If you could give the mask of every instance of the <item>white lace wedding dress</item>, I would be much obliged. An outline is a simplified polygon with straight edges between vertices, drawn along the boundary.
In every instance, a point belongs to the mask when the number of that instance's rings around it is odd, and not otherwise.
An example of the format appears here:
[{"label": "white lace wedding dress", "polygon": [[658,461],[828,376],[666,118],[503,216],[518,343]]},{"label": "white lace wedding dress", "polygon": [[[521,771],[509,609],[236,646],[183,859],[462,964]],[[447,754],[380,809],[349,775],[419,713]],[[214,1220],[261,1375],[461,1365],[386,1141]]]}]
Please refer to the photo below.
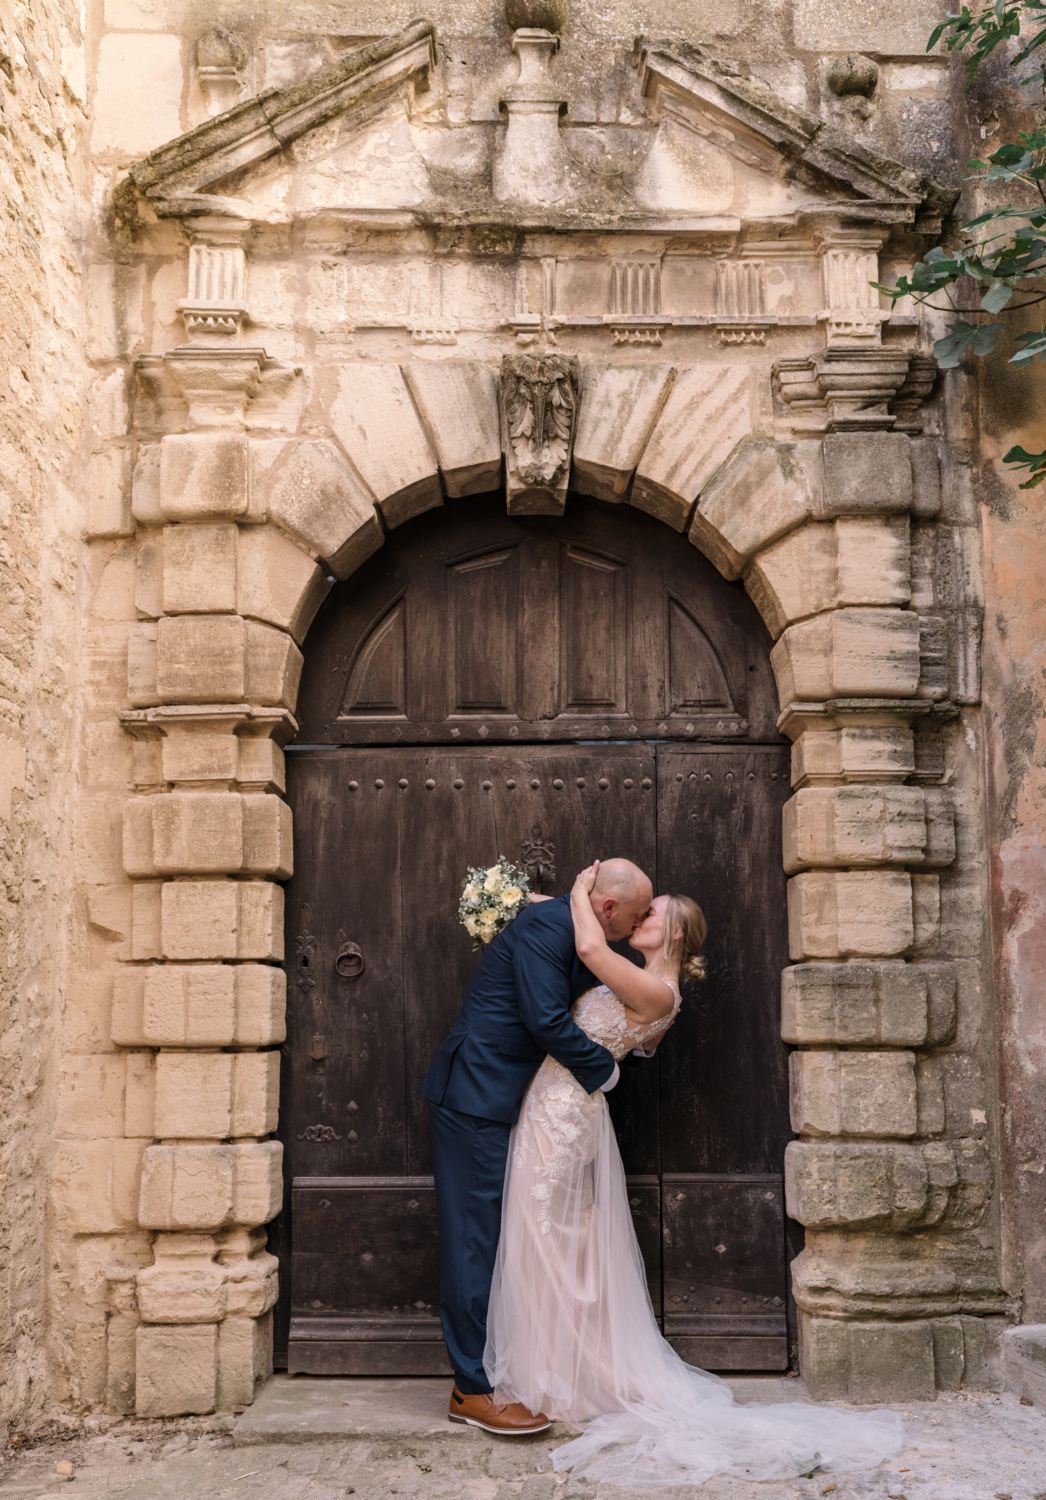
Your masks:
[{"label": "white lace wedding dress", "polygon": [[[624,1172],[604,1093],[587,1094],[567,1070],[547,1056],[530,1086],[509,1146],[501,1234],[489,1308],[485,1366],[498,1400],[514,1400],[583,1428],[581,1436],[554,1451],[554,1469],[625,1485],[698,1484],[719,1473],[755,1480],[792,1477],[818,1466],[821,1472],[871,1467],[901,1450],[904,1435],[898,1415],[884,1411],[857,1413],[800,1403],[763,1406],[736,1403],[724,1380],[685,1364],[660,1335],[648,1294],[645,1273],[628,1206]],[[577,1025],[619,1059],[664,1031],[679,1009],[678,991],[672,1013],[657,1023],[629,1028],[624,1006],[605,986],[588,990],[573,1007]]]}]

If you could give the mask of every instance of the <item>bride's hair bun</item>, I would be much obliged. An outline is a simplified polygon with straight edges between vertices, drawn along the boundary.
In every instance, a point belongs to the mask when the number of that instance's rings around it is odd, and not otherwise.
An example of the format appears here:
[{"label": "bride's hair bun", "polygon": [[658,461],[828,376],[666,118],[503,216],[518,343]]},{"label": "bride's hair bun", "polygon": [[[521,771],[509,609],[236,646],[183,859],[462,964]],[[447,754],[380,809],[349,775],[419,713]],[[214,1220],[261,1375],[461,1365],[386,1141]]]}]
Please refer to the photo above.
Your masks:
[{"label": "bride's hair bun", "polygon": [[681,972],[685,979],[698,980],[705,979],[707,971],[706,962],[702,954],[697,954],[686,959],[681,966]]},{"label": "bride's hair bun", "polygon": [[707,922],[699,906],[688,896],[670,895],[663,916],[663,954],[666,960],[678,955],[681,975],[686,979],[705,979],[706,966],[702,951],[707,934]]}]

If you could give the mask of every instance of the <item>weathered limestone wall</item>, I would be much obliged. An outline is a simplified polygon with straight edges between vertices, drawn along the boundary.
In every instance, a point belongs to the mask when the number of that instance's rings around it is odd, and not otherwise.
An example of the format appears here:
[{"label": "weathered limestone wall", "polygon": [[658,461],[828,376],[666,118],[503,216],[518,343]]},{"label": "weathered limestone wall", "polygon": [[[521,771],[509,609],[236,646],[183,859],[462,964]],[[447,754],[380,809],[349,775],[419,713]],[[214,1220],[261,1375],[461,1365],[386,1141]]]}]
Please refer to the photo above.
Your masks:
[{"label": "weathered limestone wall", "polygon": [[[1037,1325],[1046,1321],[1046,1115],[1046,795],[1046,492],[1041,488],[1023,492],[1000,458],[1015,443],[1034,453],[1046,444],[1046,373],[1040,365],[1018,374],[1007,364],[1016,347],[1005,337],[991,360],[967,374],[971,466],[977,473],[985,563],[984,707],[986,726],[984,777],[987,835],[992,850],[991,885],[999,1070],[1002,1215],[1005,1281],[1022,1300],[1021,1321]],[[1041,123],[1041,113],[1028,109],[1036,91],[1021,89],[1001,58],[998,66],[984,73],[958,110],[963,155],[979,155]],[[969,190],[961,207],[965,218],[981,211],[989,201]],[[1039,327],[1037,308],[1031,309],[1026,327]],[[998,189],[995,201],[1011,201]]]},{"label": "weathered limestone wall", "polygon": [[70,1271],[69,1249],[57,1278],[44,1255],[60,1051],[82,1045],[83,1022],[66,980],[75,876],[70,855],[76,811],[77,680],[84,668],[80,659],[82,459],[89,433],[80,255],[85,214],[87,93],[79,7],[59,0],[5,6],[0,21],[0,197],[3,207],[0,247],[0,831],[4,892],[0,936],[0,1431],[31,1425],[49,1403],[72,1394],[67,1376],[79,1358],[71,1343],[49,1344],[48,1300]]},{"label": "weathered limestone wall", "polygon": [[[291,852],[281,774],[306,629],[332,572],[345,577],[413,513],[489,487],[503,460],[497,374],[504,353],[553,347],[581,356],[584,377],[573,478],[587,492],[638,504],[689,534],[729,577],[743,576],[775,638],[774,665],[795,753],[785,829],[793,966],[784,978],[783,1035],[794,1046],[789,1208],[808,1228],[796,1279],[807,1373],[819,1394],[876,1400],[998,1381],[992,1353],[1009,1303],[997,1275],[1000,1213],[993,1163],[995,1094],[984,799],[994,777],[1020,775],[1028,707],[1006,707],[1009,761],[986,751],[979,703],[980,547],[976,406],[961,378],[951,378],[919,413],[930,380],[907,312],[879,339],[879,306],[867,292],[886,235],[816,223],[802,244],[767,251],[764,307],[736,267],[719,272],[695,231],[681,249],[648,223],[627,254],[664,263],[662,303],[681,320],[608,319],[602,284],[626,179],[635,212],[720,215],[717,246],[732,255],[732,218],[798,211],[794,185],[724,164],[669,121],[659,136],[631,61],[636,32],[700,40],[781,95],[945,183],[956,175],[947,65],[923,54],[939,6],[811,0],[766,5],[576,0],[551,77],[564,100],[562,190],[595,205],[601,238],[438,224],[443,198],[489,209],[503,119],[498,107],[519,71],[498,3],[429,5],[440,35],[431,84],[372,136],[329,123],[222,188],[250,200],[251,216],[164,217],[116,188],[139,158],[243,97],[296,82],[412,19],[414,3],[277,6],[108,0],[87,49],[91,70],[90,216],[83,237],[92,416],[85,440],[85,619],[75,620],[75,583],[46,588],[65,610],[42,650],[47,673],[78,649],[83,662],[75,905],[60,900],[72,867],[56,850],[31,868],[73,928],[60,1071],[55,1157],[50,1400],[153,1414],[243,1406],[265,1366],[274,1275],[262,1228],[279,1203],[275,1047],[282,1038],[281,891]],[[870,373],[899,421],[847,430],[845,389]],[[829,65],[849,50],[877,58],[880,80],[871,98],[828,89]],[[18,1104],[22,1163],[53,1128]],[[885,277],[925,244],[898,235],[882,251]],[[62,427],[41,405],[41,452],[62,452]],[[48,402],[77,369],[74,345],[46,388]],[[871,360],[822,364],[826,338]],[[1020,928],[1014,928],[1007,986],[1021,990]],[[1004,1017],[1000,1030],[1015,1073],[1028,1069]],[[17,1218],[40,1287],[32,1214]],[[30,962],[54,961],[57,914]],[[40,827],[62,816],[62,795],[49,785]],[[507,444],[509,504],[525,489]],[[415,225],[394,211],[407,202],[434,221]],[[1001,537],[1029,567],[1019,530]],[[1022,1272],[1012,1254],[1006,1289],[1019,1292]],[[1010,859],[1011,884],[1032,884]]]}]

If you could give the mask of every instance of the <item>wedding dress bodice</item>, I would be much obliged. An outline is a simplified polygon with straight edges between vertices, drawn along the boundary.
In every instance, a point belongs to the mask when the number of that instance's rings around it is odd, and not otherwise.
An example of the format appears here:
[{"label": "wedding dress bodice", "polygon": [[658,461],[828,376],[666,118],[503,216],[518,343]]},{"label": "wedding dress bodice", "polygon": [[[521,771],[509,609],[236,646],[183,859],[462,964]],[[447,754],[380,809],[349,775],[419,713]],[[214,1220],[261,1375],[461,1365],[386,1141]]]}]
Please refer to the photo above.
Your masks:
[{"label": "wedding dress bodice", "polygon": [[587,991],[575,1002],[573,1013],[576,1023],[591,1039],[606,1047],[618,1061],[635,1048],[646,1044],[662,1034],[677,1014],[680,1004],[680,994],[665,981],[666,987],[672,990],[674,1001],[672,1010],[660,1020],[643,1024],[629,1025],[625,1006],[607,986],[599,985]]}]

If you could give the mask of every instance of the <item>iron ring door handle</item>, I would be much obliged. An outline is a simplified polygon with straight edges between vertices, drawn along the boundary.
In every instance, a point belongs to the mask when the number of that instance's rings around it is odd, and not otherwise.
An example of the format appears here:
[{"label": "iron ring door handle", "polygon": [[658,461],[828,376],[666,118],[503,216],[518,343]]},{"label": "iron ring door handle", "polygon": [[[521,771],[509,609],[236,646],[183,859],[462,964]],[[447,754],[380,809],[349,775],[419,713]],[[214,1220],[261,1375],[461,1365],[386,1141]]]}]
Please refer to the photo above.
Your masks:
[{"label": "iron ring door handle", "polygon": [[338,953],[335,960],[335,967],[338,974],[342,977],[349,979],[359,978],[365,968],[365,961],[360,948],[356,943],[350,942],[343,946]]}]

